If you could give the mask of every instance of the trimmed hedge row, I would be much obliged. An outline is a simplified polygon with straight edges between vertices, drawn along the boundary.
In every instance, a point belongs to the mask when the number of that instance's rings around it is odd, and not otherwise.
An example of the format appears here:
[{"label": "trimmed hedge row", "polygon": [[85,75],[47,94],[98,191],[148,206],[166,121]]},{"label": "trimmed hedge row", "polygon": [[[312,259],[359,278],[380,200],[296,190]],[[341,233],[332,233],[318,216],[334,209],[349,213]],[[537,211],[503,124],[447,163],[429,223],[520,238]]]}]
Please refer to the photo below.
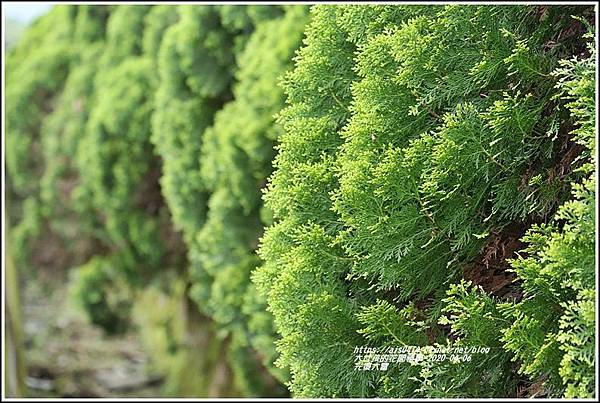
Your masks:
[{"label": "trimmed hedge row", "polygon": [[[388,5],[248,6],[124,6],[58,6],[33,24],[7,58],[6,115],[8,189],[13,253],[19,266],[36,270],[71,269],[71,292],[95,323],[114,333],[126,330],[133,317],[153,327],[144,333],[146,340],[183,340],[187,336],[180,323],[160,324],[143,310],[144,302],[154,294],[168,302],[160,315],[167,318],[176,298],[190,298],[206,320],[193,322],[201,344],[225,353],[238,392],[250,396],[345,397],[590,397],[594,396],[595,260],[595,55],[592,6],[422,6]],[[385,366],[360,350],[364,346],[389,351],[402,346],[421,346],[421,361],[398,363],[386,353]],[[475,347],[490,349],[469,358],[439,360],[435,350]],[[163,346],[157,359],[178,357],[169,368],[179,371],[186,354]],[[214,351],[199,368],[215,367]],[[188,384],[169,377],[169,385]]]}]

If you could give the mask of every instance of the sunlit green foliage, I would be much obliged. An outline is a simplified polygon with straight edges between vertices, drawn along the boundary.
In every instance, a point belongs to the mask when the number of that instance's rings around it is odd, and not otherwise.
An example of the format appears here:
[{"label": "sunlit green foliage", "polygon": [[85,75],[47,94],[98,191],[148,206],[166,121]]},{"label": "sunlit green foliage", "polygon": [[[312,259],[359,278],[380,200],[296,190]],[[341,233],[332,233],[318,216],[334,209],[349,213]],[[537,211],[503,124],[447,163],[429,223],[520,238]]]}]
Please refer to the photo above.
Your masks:
[{"label": "sunlit green foliage", "polygon": [[[262,230],[260,190],[270,172],[270,162],[274,155],[273,144],[280,130],[274,123],[274,116],[283,105],[283,94],[277,85],[277,78],[289,67],[294,52],[300,45],[308,9],[302,7],[291,7],[279,18],[258,22],[237,62],[240,67],[235,76],[237,82],[233,88],[234,101],[229,102],[215,115],[215,124],[205,131],[201,153],[202,175],[210,193],[206,222],[198,234],[198,267],[208,274],[211,282],[198,283],[192,291],[199,305],[226,329],[233,333],[233,344],[237,350],[231,354],[247,358],[253,346],[264,356],[263,364],[273,369],[274,353],[270,318],[264,314],[265,305],[250,282],[250,272],[260,263],[254,253]],[[238,377],[246,380],[249,393],[260,396],[260,377],[256,375],[260,369],[250,362],[233,367],[245,372]],[[271,338],[269,344],[265,343],[264,337]],[[210,290],[199,291],[209,285]]]},{"label": "sunlit green foliage", "polygon": [[[21,195],[34,191],[39,183],[31,178],[36,172],[36,165],[39,165],[39,145],[37,156],[29,152],[33,145],[38,143],[40,138],[40,128],[43,118],[52,108],[52,100],[60,91],[67,76],[71,53],[66,43],[70,39],[73,22],[70,8],[58,8],[49,14],[46,18],[39,20],[25,33],[18,46],[12,49],[7,64],[7,81],[11,84],[6,87],[7,95],[7,130],[16,135],[7,137],[7,147],[15,152],[7,153],[7,168],[10,175],[11,187]],[[38,51],[37,46],[42,50]]]},{"label": "sunlit green foliage", "polygon": [[[170,281],[173,269],[192,290],[207,289],[210,295],[204,299],[192,291],[199,310],[214,317],[220,336],[211,343],[208,362],[196,364],[204,372],[213,370],[225,347],[238,390],[247,395],[286,394],[263,366],[282,379],[287,375],[274,367],[273,329],[271,318],[250,282],[250,273],[260,262],[254,254],[262,228],[260,190],[269,172],[277,130],[273,118],[283,104],[283,92],[277,85],[277,78],[289,67],[295,50],[299,47],[307,14],[307,7],[237,6],[60,6],[33,26],[9,57],[9,166],[11,190],[16,201],[10,211],[18,224],[11,233],[23,263],[48,248],[59,253],[45,258],[62,270],[72,267],[71,292],[93,322],[112,334],[122,331],[131,323],[131,307],[142,291]],[[211,129],[221,143],[217,149],[203,148],[203,131],[213,125],[215,113],[227,104],[220,121]],[[194,393],[192,378],[187,382],[170,381],[169,393]],[[192,362],[173,357],[174,364],[161,367],[173,377]],[[185,270],[184,246],[188,248],[191,278]],[[186,245],[181,246],[171,226],[181,230]],[[38,259],[30,264],[34,270],[45,264]],[[231,229],[229,238],[224,240],[223,225]],[[171,323],[171,328],[187,329],[185,324]],[[205,337],[214,338],[215,334],[207,328]],[[205,244],[203,238],[218,242]],[[182,293],[172,298],[188,298]]]},{"label": "sunlit green foliage", "polygon": [[[260,188],[269,172],[276,132],[273,116],[283,104],[283,96],[275,80],[289,65],[295,49],[299,47],[306,14],[304,7],[290,7],[287,11],[278,7],[253,6],[243,7],[193,7],[181,6],[179,10],[179,21],[168,29],[161,44],[158,63],[160,82],[156,97],[156,112],[153,117],[153,140],[164,162],[161,184],[176,226],[183,232],[191,265],[191,294],[201,311],[211,316],[220,326],[222,337],[231,333],[230,356],[235,375],[245,393],[258,396],[264,393],[266,380],[261,365],[272,366],[273,354],[272,342],[265,342],[265,337],[272,338],[270,318],[264,316],[264,305],[255,295],[249,280],[250,272],[259,262],[253,254],[262,227],[260,219]],[[264,359],[252,359],[254,349],[259,349]]]},{"label": "sunlit green foliage", "polygon": [[444,316],[440,316],[439,324],[450,325],[452,334],[457,336],[456,340],[449,340],[435,345],[436,347],[459,348],[484,347],[490,350],[486,353],[475,353],[466,361],[460,353],[454,361],[449,353],[448,360],[441,362],[423,362],[418,378],[421,385],[417,392],[426,396],[437,397],[452,397],[456,398],[470,396],[503,397],[515,392],[518,381],[510,355],[503,347],[499,330],[506,326],[508,322],[497,305],[497,301],[480,287],[475,287],[469,282],[463,281],[450,286],[447,292],[447,297],[442,300]]},{"label": "sunlit green foliage", "polygon": [[[553,397],[590,397],[594,394],[595,264],[595,51],[592,41],[593,8],[587,6],[495,5],[328,5],[246,5],[58,6],[31,26],[8,55],[6,77],[6,152],[13,256],[28,271],[70,269],[70,290],[94,323],[115,334],[133,323],[143,327],[142,337],[155,351],[155,367],[166,374],[166,393],[239,393],[247,396],[344,397],[512,397],[525,394]],[[467,360],[392,362],[387,370],[362,370],[355,351],[359,347],[421,346],[426,357],[434,357],[431,348],[489,347],[490,351]],[[479,280],[488,274],[497,283],[516,275],[507,295]]]},{"label": "sunlit green foliage", "polygon": [[[72,196],[79,215],[88,219],[88,226],[96,238],[105,245],[114,271],[121,274],[112,281],[123,282],[129,286],[138,286],[154,271],[164,268],[163,256],[165,251],[161,237],[167,222],[160,222],[161,200],[155,182],[160,174],[160,163],[153,155],[153,149],[150,142],[154,84],[152,79],[153,69],[150,59],[142,56],[142,44],[145,18],[150,8],[146,6],[128,6],[115,9],[106,22],[106,37],[98,59],[91,94],[88,99],[91,106],[75,152],[74,164],[78,177]],[[122,286],[115,284],[111,285],[107,277],[105,288]],[[85,281],[87,277],[78,277],[75,282]],[[91,311],[92,321],[98,321]],[[80,284],[74,286],[83,287],[87,285]]]},{"label": "sunlit green foliage", "polygon": [[470,319],[477,310],[467,303],[475,294],[461,286],[462,294],[454,287],[449,290],[446,310],[450,312],[453,331],[472,340],[480,340],[480,334],[487,334],[488,344],[502,346],[505,351],[495,362],[507,365],[507,359],[517,362],[518,373],[527,375],[534,381],[542,380],[546,394],[569,397],[589,397],[594,395],[594,385],[595,267],[594,239],[595,233],[595,182],[594,87],[593,80],[595,49],[590,47],[588,57],[563,60],[554,74],[559,77],[557,98],[567,100],[566,106],[576,126],[572,132],[573,140],[586,147],[574,163],[578,170],[589,175],[580,182],[572,182],[572,199],[564,203],[554,215],[550,223],[532,226],[523,238],[527,245],[511,263],[525,295],[519,303],[493,301],[484,294],[478,298],[485,300],[485,305],[480,302],[485,317],[471,323]]},{"label": "sunlit green foliage", "polygon": [[595,159],[595,102],[594,66],[595,50],[590,44],[590,55],[585,58],[564,61],[556,74],[561,78],[558,88],[562,90],[561,96],[570,102],[566,105],[574,119],[577,128],[571,133],[576,141],[585,146],[586,150],[582,155],[586,164],[580,169],[590,175],[580,183],[572,183],[573,198],[562,205],[549,225],[534,226],[523,239],[529,244],[523,254],[513,261],[514,269],[523,283],[526,298],[514,307],[507,307],[512,325],[503,331],[503,339],[507,347],[521,363],[520,371],[534,377],[548,377],[547,385],[568,397],[588,397],[594,395],[595,295],[595,192],[596,175],[594,171]]},{"label": "sunlit green foliage", "polygon": [[[459,281],[467,265],[479,263],[482,249],[510,226],[526,229],[533,222],[546,222],[569,196],[570,183],[583,177],[579,167],[589,153],[571,161],[565,156],[570,126],[582,112],[573,111],[573,103],[589,105],[593,96],[584,96],[575,84],[563,83],[577,100],[567,105],[560,99],[554,72],[562,58],[582,50],[581,28],[577,40],[562,33],[581,24],[571,14],[590,19],[590,10],[582,7],[468,6],[455,5],[442,7],[318,6],[312,9],[313,18],[294,68],[284,82],[289,104],[279,115],[284,131],[265,199],[276,220],[267,230],[259,252],[266,264],[253,275],[259,289],[265,295],[282,340],[278,342],[279,365],[291,369],[290,389],[295,396],[429,396],[434,397],[515,396],[519,379],[513,367],[511,349],[498,329],[520,321],[509,320],[493,298],[451,285]],[[399,363],[394,374],[354,370],[352,348],[359,345],[420,344],[413,338],[425,331],[429,343],[491,346],[491,354],[460,365],[445,363],[422,366],[419,375]],[[412,303],[420,308],[416,319],[403,316]],[[538,315],[552,321],[557,318],[540,307]],[[558,370],[558,362],[547,362],[539,367]],[[520,328],[513,339],[534,335]],[[540,374],[532,370],[524,372],[536,383]],[[439,320],[442,314],[454,312],[454,319]],[[548,329],[540,328],[541,339],[551,336]],[[571,361],[586,362],[572,351]],[[527,300],[533,310],[543,302]],[[560,396],[562,391],[547,389],[551,396]],[[594,218],[581,218],[593,227]],[[518,305],[507,303],[508,311]],[[440,326],[452,325],[449,331]]]}]

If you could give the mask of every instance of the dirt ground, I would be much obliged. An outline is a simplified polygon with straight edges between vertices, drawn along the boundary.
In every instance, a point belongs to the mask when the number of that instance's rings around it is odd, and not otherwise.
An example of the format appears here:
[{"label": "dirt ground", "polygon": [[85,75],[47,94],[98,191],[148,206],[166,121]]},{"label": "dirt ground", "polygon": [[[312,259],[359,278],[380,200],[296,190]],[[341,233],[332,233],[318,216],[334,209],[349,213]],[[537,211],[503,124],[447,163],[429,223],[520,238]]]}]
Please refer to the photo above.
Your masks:
[{"label": "dirt ground", "polygon": [[106,337],[100,329],[86,322],[83,315],[70,307],[64,287],[44,287],[33,281],[29,281],[21,287],[21,303],[25,347],[24,355],[26,370],[26,397],[161,397],[162,377],[150,370],[149,357],[134,331],[118,336]]}]

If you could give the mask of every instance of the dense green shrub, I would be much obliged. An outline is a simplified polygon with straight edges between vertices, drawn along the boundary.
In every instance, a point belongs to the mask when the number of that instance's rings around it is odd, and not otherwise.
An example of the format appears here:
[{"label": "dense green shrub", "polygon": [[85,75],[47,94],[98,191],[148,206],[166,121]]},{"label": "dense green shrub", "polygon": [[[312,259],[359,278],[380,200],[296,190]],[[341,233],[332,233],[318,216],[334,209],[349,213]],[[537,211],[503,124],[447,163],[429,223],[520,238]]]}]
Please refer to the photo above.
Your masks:
[{"label": "dense green shrub", "polygon": [[12,202],[8,212],[16,224],[10,235],[14,242],[18,264],[30,274],[39,266],[56,270],[83,263],[90,257],[90,251],[98,247],[97,241],[82,223],[88,220],[77,213],[71,196],[77,181],[74,159],[78,143],[84,134],[97,67],[94,63],[101,51],[107,12],[105,7],[90,8],[86,7],[65,6],[55,8],[45,17],[35,22],[15,48],[8,54],[6,95],[7,115],[7,146],[8,190]]},{"label": "dense green shrub", "polygon": [[111,260],[99,256],[95,256],[82,266],[72,272],[71,286],[70,293],[75,302],[81,304],[83,309],[88,313],[92,322],[106,330],[108,334],[122,333],[129,324],[132,299],[130,290],[121,271],[118,260]]},{"label": "dense green shrub", "polygon": [[[9,128],[10,180],[15,202],[11,204],[11,213],[19,223],[11,234],[23,263],[34,258],[28,265],[37,270],[73,269],[70,278],[72,294],[93,321],[110,333],[122,332],[132,321],[130,309],[141,287],[153,287],[172,277],[167,273],[175,268],[185,283],[187,276],[181,274],[181,246],[171,228],[170,218],[162,199],[158,182],[162,167],[150,141],[155,101],[154,95],[160,80],[156,72],[158,52],[164,31],[178,20],[177,8],[170,6],[153,7],[143,6],[112,7],[98,6],[65,7],[60,6],[36,24],[9,56],[9,113],[12,119]],[[221,349],[218,342],[209,346],[213,351],[208,355],[193,356],[201,374],[215,369]],[[196,393],[191,379],[187,382],[170,382],[169,394]],[[172,358],[178,364],[164,366],[173,378],[193,361]],[[212,326],[207,319],[202,328],[195,330],[199,338],[212,338]],[[185,315],[177,319],[185,322],[168,326],[186,329]],[[204,17],[206,22],[219,11],[216,7],[213,13]],[[35,255],[48,256],[41,262]],[[191,24],[201,23],[190,16]],[[227,61],[234,61],[232,52]],[[207,386],[202,393],[210,392]]]},{"label": "dense green shrub", "polygon": [[[523,329],[500,336],[497,328],[521,322],[506,317],[489,294],[502,288],[493,283],[480,295],[454,286],[474,264],[481,279],[491,260],[513,256],[506,241],[511,236],[515,242],[533,222],[545,223],[569,196],[569,184],[582,178],[578,160],[569,159],[581,151],[573,147],[569,128],[578,114],[559,100],[553,71],[559,60],[582,50],[582,24],[570,14],[590,16],[590,9],[562,7],[486,6],[407,7],[407,12],[394,13],[381,6],[314,7],[305,45],[284,84],[289,104],[279,115],[285,130],[265,200],[274,213],[276,223],[267,230],[259,253],[267,262],[253,277],[266,297],[282,340],[278,342],[279,364],[291,370],[290,390],[297,396],[514,396],[519,381],[511,364],[512,352],[520,352],[518,337],[532,336]],[[416,378],[414,367],[407,364],[386,373],[354,370],[353,348],[375,342],[380,347],[392,344],[488,345],[494,353],[469,364],[423,366]],[[529,306],[540,309],[543,303],[525,298],[520,304],[507,304],[506,310]],[[524,369],[535,383],[541,373]],[[541,309],[537,313],[551,321],[556,317]],[[496,241],[499,249],[492,255],[485,254]],[[542,327],[539,332],[543,340],[551,331]],[[524,352],[516,358],[522,360],[535,352]],[[411,318],[406,309],[414,305],[416,310]],[[564,33],[577,31],[577,41]],[[519,280],[527,296],[528,282]],[[455,311],[456,318],[438,320]],[[428,340],[418,339],[419,331],[428,335]],[[562,394],[548,387],[549,396]],[[593,252],[581,252],[593,261]],[[589,105],[589,96],[579,103]],[[549,362],[539,366],[547,371]]]},{"label": "dense green shrub", "polygon": [[[82,6],[58,6],[35,23],[8,55],[6,97],[9,216],[16,225],[9,232],[17,263],[30,271],[69,269],[71,293],[96,324],[115,334],[136,323],[146,344],[155,351],[155,367],[166,374],[166,394],[217,393],[306,397],[590,397],[594,395],[595,261],[595,50],[591,41],[593,9],[587,6],[455,5],[322,5],[314,6],[164,5]],[[416,362],[392,362],[387,369],[364,370],[372,356],[356,353],[362,345],[384,350],[417,345],[426,359]],[[458,349],[474,346],[489,347],[489,353],[436,361],[434,348]]]},{"label": "dense green shrub", "polygon": [[[163,246],[162,233],[167,222],[161,218],[162,201],[158,192],[156,182],[160,174],[160,164],[153,154],[153,148],[150,142],[154,86],[152,60],[144,56],[142,46],[145,18],[150,8],[145,6],[128,6],[115,9],[107,20],[106,34],[93,79],[93,85],[89,99],[91,106],[75,151],[74,165],[77,173],[77,183],[72,192],[73,202],[80,217],[87,219],[87,227],[96,238],[105,245],[106,251],[120,277],[113,277],[113,281],[123,282],[130,287],[140,286],[143,280],[149,278],[151,273],[166,268],[163,259],[166,251]],[[110,284],[108,277],[104,288],[117,287],[121,284]],[[92,287],[92,285],[76,284],[75,287]],[[91,310],[90,315],[93,322],[98,322]],[[74,281],[87,281],[85,276]],[[94,270],[87,265],[82,270]]]},{"label": "dense green shrub", "polygon": [[[233,88],[234,101],[228,102],[215,116],[215,123],[204,132],[201,154],[202,175],[209,192],[207,220],[198,235],[198,263],[211,279],[195,286],[192,291],[199,305],[226,329],[233,333],[232,348],[248,352],[232,352],[232,356],[249,357],[252,348],[256,348],[264,356],[263,363],[273,370],[274,350],[272,340],[267,344],[264,339],[274,333],[264,312],[265,305],[250,282],[250,272],[260,263],[254,254],[262,231],[260,191],[270,171],[270,162],[274,155],[273,144],[279,133],[279,127],[274,125],[274,116],[283,105],[283,92],[278,88],[276,79],[289,67],[294,52],[300,44],[308,10],[302,7],[289,7],[281,17],[258,22],[237,62],[240,68],[235,74],[236,82]],[[250,362],[233,366],[244,373],[238,377],[246,380],[249,393],[260,396],[260,379],[255,374],[261,370]],[[209,285],[210,290],[198,290]]]},{"label": "dense green shrub", "polygon": [[591,44],[588,58],[575,58],[563,61],[556,74],[560,79],[557,87],[562,91],[560,95],[568,101],[566,105],[578,127],[571,132],[574,140],[585,147],[585,152],[581,155],[586,163],[578,169],[588,175],[582,182],[572,184],[573,198],[562,205],[554,216],[550,224],[531,227],[524,239],[529,245],[512,264],[518,276],[522,280],[526,299],[507,309],[512,325],[504,330],[503,340],[506,346],[521,363],[520,371],[534,377],[548,377],[547,385],[568,397],[593,397],[595,377],[594,373],[595,279],[595,165],[596,153],[594,128],[595,124],[595,50]]},{"label": "dense green shrub", "polygon": [[[164,162],[161,183],[177,228],[182,230],[187,246],[191,266],[192,296],[202,312],[211,316],[220,326],[222,337],[231,333],[230,356],[239,387],[250,395],[263,395],[265,378],[259,365],[272,366],[274,351],[271,343],[264,340],[273,334],[269,317],[264,315],[264,307],[249,281],[250,272],[259,262],[253,255],[261,229],[260,212],[260,187],[269,173],[276,131],[272,117],[282,106],[283,96],[275,80],[289,65],[295,49],[299,47],[305,21],[305,7],[180,7],[179,22],[167,30],[161,45],[158,65],[160,82],[156,97],[153,140]],[[262,360],[251,359],[255,348],[261,350]]]},{"label": "dense green shrub", "polygon": [[[447,309],[454,317],[451,322],[468,341],[478,334],[487,333],[494,344],[502,346],[504,359],[495,361],[506,362],[508,358],[518,362],[518,372],[527,375],[534,381],[542,380],[544,393],[568,397],[593,397],[594,369],[594,324],[595,276],[594,266],[595,206],[594,188],[595,184],[594,87],[593,81],[595,50],[590,45],[588,57],[562,60],[558,69],[552,74],[559,78],[556,96],[568,102],[564,106],[569,110],[576,128],[571,131],[572,141],[581,144],[584,148],[574,164],[586,177],[580,182],[572,182],[572,199],[562,204],[550,222],[532,226],[523,238],[527,245],[511,263],[524,292],[523,299],[517,303],[494,301],[484,295],[487,304],[483,312],[488,320],[471,322],[473,308],[465,303],[474,294],[461,287],[462,293],[450,292]],[[458,329],[465,323],[473,323],[470,329]]]}]

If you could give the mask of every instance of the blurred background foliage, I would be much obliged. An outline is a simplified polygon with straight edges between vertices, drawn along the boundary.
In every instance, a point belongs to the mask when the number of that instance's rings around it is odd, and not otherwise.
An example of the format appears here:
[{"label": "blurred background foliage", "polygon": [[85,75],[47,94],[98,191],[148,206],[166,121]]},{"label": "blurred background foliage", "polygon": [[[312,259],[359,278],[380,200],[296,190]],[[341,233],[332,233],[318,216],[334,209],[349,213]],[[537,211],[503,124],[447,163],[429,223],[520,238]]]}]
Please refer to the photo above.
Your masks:
[{"label": "blurred background foliage", "polygon": [[11,247],[25,283],[38,280],[48,288],[49,295],[61,294],[60,304],[80,308],[89,322],[102,328],[107,337],[120,338],[134,331],[149,355],[148,371],[162,375],[165,396],[287,396],[285,372],[275,368],[272,319],[250,281],[250,271],[260,262],[254,254],[263,224],[260,190],[270,173],[274,142],[279,133],[273,117],[285,102],[277,78],[290,67],[295,50],[300,47],[309,7],[302,6],[54,6],[48,14],[34,21],[15,46],[11,36],[7,64],[7,152],[9,215],[15,225],[10,229]]}]

